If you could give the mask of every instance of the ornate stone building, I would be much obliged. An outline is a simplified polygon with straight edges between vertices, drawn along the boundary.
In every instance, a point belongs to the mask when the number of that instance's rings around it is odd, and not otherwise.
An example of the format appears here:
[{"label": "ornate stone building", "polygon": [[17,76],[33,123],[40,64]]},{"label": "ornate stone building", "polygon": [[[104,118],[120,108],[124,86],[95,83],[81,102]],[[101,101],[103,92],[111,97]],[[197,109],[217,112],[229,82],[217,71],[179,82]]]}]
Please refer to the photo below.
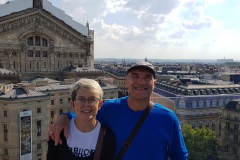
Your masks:
[{"label": "ornate stone building", "polygon": [[55,7],[47,0],[19,0],[7,2],[6,4],[0,5],[0,61],[4,62],[3,67],[6,69],[18,72],[25,78],[33,77],[37,75],[54,78],[55,79],[64,79],[61,76],[63,70],[70,66],[73,67],[93,69],[94,65],[94,31],[89,29],[89,24],[83,25],[75,21],[61,10]]}]

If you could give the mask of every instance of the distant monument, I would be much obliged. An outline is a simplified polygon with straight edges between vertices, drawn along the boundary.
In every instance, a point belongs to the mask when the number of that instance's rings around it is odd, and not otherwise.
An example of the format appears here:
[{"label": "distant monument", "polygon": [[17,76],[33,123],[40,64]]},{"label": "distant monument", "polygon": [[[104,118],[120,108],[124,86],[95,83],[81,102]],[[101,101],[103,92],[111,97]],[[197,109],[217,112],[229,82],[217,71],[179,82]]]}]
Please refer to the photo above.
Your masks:
[{"label": "distant monument", "polygon": [[33,8],[40,9],[44,8],[43,7],[42,4],[42,0],[34,0],[33,3]]},{"label": "distant monument", "polygon": [[227,59],[223,58],[225,59],[217,59],[217,63],[222,63],[233,62],[233,59]]}]

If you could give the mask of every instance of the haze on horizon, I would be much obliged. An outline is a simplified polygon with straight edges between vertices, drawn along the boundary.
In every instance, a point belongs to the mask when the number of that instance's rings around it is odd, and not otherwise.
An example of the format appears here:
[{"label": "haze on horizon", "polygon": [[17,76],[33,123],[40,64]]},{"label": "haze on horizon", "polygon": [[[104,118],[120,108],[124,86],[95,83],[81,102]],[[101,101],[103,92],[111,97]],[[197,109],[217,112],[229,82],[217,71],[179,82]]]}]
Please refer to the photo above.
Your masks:
[{"label": "haze on horizon", "polygon": [[[240,1],[236,0],[146,0],[57,0],[48,0],[55,6],[63,10],[76,21],[85,25],[88,21],[90,26],[95,32],[95,52],[95,58],[136,58],[143,59],[146,57],[149,59],[215,59],[229,59],[240,60],[239,51],[240,53],[240,22],[238,18],[240,14]],[[6,3],[9,0],[0,0],[0,4]]]}]

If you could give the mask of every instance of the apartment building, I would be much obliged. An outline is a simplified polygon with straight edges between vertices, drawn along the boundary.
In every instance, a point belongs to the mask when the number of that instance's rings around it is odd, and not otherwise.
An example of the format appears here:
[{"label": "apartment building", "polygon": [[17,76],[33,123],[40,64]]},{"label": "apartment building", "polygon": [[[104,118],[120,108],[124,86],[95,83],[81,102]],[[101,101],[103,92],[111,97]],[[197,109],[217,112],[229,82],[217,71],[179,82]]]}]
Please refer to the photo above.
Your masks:
[{"label": "apartment building", "polygon": [[239,160],[240,158],[240,147],[239,149],[240,143],[240,99],[236,99],[231,101],[224,107],[222,115],[220,120],[221,130],[220,129],[221,133],[220,139],[221,147],[220,153],[218,153],[222,156],[219,156],[221,160]]},{"label": "apartment building", "polygon": [[229,82],[214,83],[210,83],[205,81],[200,80],[196,78],[189,79],[175,79],[163,80],[159,79],[156,84],[154,91],[162,98],[159,98],[159,103],[164,103],[170,105],[168,108],[172,108],[180,120],[181,124],[187,123],[195,127],[206,127],[210,128],[215,131],[216,135],[220,135],[220,131],[219,127],[220,123],[220,117],[222,114],[222,109],[229,101],[240,98],[240,84],[233,84]]}]

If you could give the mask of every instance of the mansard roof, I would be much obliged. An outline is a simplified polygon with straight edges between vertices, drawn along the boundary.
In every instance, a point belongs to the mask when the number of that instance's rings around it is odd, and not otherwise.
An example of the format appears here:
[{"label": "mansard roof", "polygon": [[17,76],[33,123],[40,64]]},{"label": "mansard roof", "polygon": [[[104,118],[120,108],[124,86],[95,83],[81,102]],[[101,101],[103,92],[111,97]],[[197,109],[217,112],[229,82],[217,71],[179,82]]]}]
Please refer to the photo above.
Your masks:
[{"label": "mansard roof", "polygon": [[240,99],[236,99],[231,101],[224,107],[225,110],[234,111],[240,112]]},{"label": "mansard roof", "polygon": [[13,88],[12,90],[5,94],[4,93],[0,91],[0,99],[11,99],[9,100],[13,99],[22,98],[20,99],[25,98],[32,98],[42,96],[40,97],[44,96],[48,96],[47,93],[39,92],[40,91],[29,90],[29,92],[27,92],[22,88]]},{"label": "mansard roof", "polygon": [[[43,0],[41,5],[43,6],[39,7],[34,6],[34,1],[36,0],[16,0],[14,1],[10,1],[4,4],[0,5],[0,17],[3,17],[9,15],[13,13],[20,12],[28,9],[35,8],[41,9],[46,11],[52,14],[52,15],[66,23],[66,24],[70,26],[77,31],[86,36],[88,36],[88,27],[81,24],[75,21],[68,15],[62,10],[52,5],[52,3],[47,0]],[[41,0],[37,0],[39,1]]]}]

